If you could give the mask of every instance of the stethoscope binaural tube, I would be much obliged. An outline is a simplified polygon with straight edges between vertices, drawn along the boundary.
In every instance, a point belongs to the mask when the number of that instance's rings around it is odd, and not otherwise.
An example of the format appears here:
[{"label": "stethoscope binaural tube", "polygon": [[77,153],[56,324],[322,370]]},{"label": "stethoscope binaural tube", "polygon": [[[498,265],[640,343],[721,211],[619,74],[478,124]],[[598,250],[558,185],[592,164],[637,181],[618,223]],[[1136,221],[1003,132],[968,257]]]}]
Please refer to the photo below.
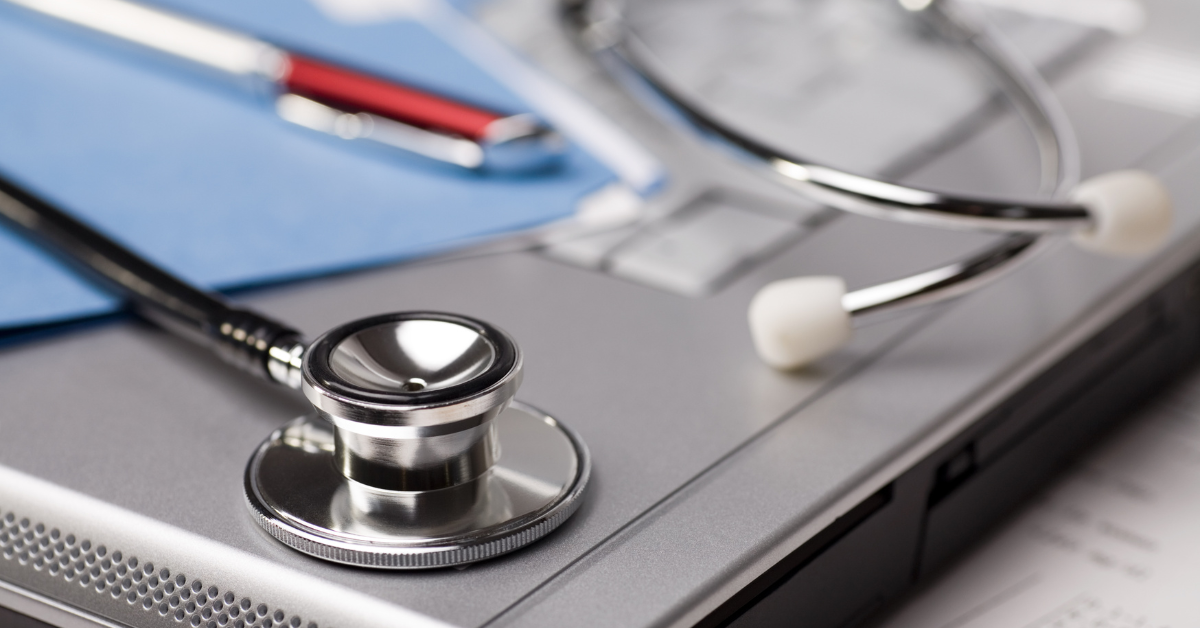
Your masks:
[{"label": "stethoscope binaural tube", "polygon": [[235,307],[215,296],[194,287],[154,265],[11,181],[0,176],[0,214],[54,254],[91,279],[129,300],[138,313],[172,331],[210,348],[224,359],[244,371],[292,388],[300,388],[299,370],[306,344],[299,332],[252,311]]},{"label": "stethoscope binaural tube", "polygon": [[0,175],[0,216],[92,279],[130,301],[137,312],[169,329],[208,347],[244,371],[303,393],[316,411],[275,431],[253,454],[245,472],[245,498],[251,514],[264,530],[293,549],[331,561],[372,568],[408,569],[450,566],[483,560],[525,546],[555,529],[579,506],[591,472],[587,448],[573,431],[541,411],[513,400],[523,374],[523,354],[510,335],[481,320],[442,312],[399,312],[365,318],[340,325],[308,343],[298,331],[248,309],[236,307],[177,278]]},{"label": "stethoscope binaural tube", "polygon": [[930,271],[847,293],[843,282],[837,277],[805,277],[768,283],[752,301],[749,312],[751,334],[760,357],[774,368],[798,368],[838,348],[851,336],[853,327],[867,315],[952,299],[984,286],[1036,254],[1043,236],[1068,235],[1082,248],[1107,256],[1136,256],[1154,251],[1165,239],[1171,224],[1171,202],[1163,184],[1153,175],[1139,171],[1117,171],[1078,183],[1079,161],[1074,132],[1051,91],[1034,68],[987,25],[944,1],[900,2],[907,9],[928,18],[944,36],[963,45],[990,72],[1032,131],[1041,157],[1042,189],[1052,200],[1031,202],[948,194],[865,177],[789,155],[740,132],[707,113],[699,102],[671,84],[644,44],[626,26],[617,0],[564,0],[564,17],[582,44],[622,81],[635,83],[638,94],[648,94],[694,132],[746,159],[806,197],[827,206],[866,216],[928,226],[1010,234],[985,251]]}]

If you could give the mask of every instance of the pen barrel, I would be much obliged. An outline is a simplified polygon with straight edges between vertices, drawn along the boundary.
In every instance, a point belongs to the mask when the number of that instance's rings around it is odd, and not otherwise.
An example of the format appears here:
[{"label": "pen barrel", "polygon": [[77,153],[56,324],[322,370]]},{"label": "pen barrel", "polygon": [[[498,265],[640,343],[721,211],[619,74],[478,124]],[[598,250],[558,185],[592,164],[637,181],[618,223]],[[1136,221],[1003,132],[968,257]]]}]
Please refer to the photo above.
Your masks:
[{"label": "pen barrel", "polygon": [[393,82],[299,55],[288,53],[285,72],[278,82],[287,91],[348,112],[374,114],[416,126],[459,136],[479,142],[487,139],[493,124],[506,116],[406,87]]},{"label": "pen barrel", "polygon": [[136,311],[164,328],[211,348],[225,360],[248,372],[290,386],[293,368],[296,372],[295,379],[298,388],[298,369],[304,346],[298,331],[251,311],[233,307],[218,296],[204,291],[169,273],[51,204],[0,175],[0,215],[48,251],[108,290],[128,300]]}]

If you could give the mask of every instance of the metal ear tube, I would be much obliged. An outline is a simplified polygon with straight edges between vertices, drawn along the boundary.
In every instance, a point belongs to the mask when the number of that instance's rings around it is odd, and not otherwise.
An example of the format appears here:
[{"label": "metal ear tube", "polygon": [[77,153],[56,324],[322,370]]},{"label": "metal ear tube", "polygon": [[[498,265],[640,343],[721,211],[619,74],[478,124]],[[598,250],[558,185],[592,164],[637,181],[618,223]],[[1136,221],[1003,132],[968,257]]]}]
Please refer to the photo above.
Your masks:
[{"label": "metal ear tube", "polygon": [[252,455],[245,474],[246,503],[258,524],[278,540],[302,552],[338,563],[386,569],[432,568],[475,562],[523,547],[555,529],[577,509],[590,476],[590,455],[578,435],[547,414],[513,399],[521,381],[523,362],[520,348],[509,335],[483,321],[460,315],[435,312],[401,312],[365,318],[340,325],[308,344],[296,330],[187,284],[13,183],[0,177],[0,214],[38,242],[129,301],[138,313],[209,348],[240,369],[287,387],[301,390],[316,411],[275,431]]},{"label": "metal ear tube", "polygon": [[866,314],[923,305],[958,297],[984,286],[1032,257],[1048,236],[1068,235],[1078,247],[1105,256],[1126,257],[1150,254],[1165,241],[1172,223],[1171,199],[1163,184],[1153,174],[1135,170],[1108,172],[1079,183],[1078,145],[1070,122],[1040,73],[987,24],[946,0],[899,2],[905,10],[924,18],[984,67],[1029,127],[1041,157],[1041,189],[1050,199],[1030,201],[944,193],[858,175],[783,152],[738,130],[709,113],[700,100],[666,78],[669,74],[624,20],[622,0],[562,0],[563,18],[583,45],[620,81],[638,86],[632,92],[653,101],[654,110],[665,109],[689,131],[737,155],[806,198],[831,208],[870,217],[939,228],[983,231],[1006,235],[987,249],[940,267],[849,293],[838,277],[800,277],[773,282],[763,287],[750,304],[748,314],[751,337],[762,361],[778,369],[796,369],[837,349],[851,336],[854,325]]}]

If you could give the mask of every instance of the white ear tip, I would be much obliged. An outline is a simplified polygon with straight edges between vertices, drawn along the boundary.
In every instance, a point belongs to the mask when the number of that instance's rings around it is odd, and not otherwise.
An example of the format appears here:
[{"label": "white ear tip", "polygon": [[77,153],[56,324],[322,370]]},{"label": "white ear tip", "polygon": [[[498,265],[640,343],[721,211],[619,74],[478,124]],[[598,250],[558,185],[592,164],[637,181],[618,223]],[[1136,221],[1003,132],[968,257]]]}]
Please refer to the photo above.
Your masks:
[{"label": "white ear tip", "polygon": [[1072,194],[1072,200],[1087,207],[1094,216],[1095,226],[1088,230],[1074,234],[1074,241],[1083,248],[1107,255],[1120,256],[1135,256],[1152,252],[1165,241],[1172,223],[1172,204],[1169,194],[1161,180],[1148,172],[1136,170],[1124,170],[1107,173],[1087,180],[1080,184]]},{"label": "white ear tip", "polygon": [[763,361],[776,369],[792,369],[800,367],[833,351],[846,342],[851,334],[850,316],[841,303],[846,292],[844,281],[840,277],[816,276],[777,281],[764,286],[751,301],[748,313],[751,334],[757,351]]}]

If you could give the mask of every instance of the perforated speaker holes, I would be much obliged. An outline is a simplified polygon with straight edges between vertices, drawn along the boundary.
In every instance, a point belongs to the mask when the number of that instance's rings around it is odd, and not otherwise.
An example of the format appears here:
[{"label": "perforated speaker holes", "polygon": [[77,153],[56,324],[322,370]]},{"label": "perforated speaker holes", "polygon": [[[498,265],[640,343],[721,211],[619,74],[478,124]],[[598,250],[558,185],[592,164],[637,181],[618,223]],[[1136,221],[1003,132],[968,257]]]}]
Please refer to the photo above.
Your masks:
[{"label": "perforated speaker holes", "polygon": [[124,603],[173,620],[181,626],[216,628],[319,628],[315,622],[304,623],[301,617],[236,594],[168,569],[92,542],[44,525],[0,508],[0,557],[4,560],[87,589],[111,603]]}]

